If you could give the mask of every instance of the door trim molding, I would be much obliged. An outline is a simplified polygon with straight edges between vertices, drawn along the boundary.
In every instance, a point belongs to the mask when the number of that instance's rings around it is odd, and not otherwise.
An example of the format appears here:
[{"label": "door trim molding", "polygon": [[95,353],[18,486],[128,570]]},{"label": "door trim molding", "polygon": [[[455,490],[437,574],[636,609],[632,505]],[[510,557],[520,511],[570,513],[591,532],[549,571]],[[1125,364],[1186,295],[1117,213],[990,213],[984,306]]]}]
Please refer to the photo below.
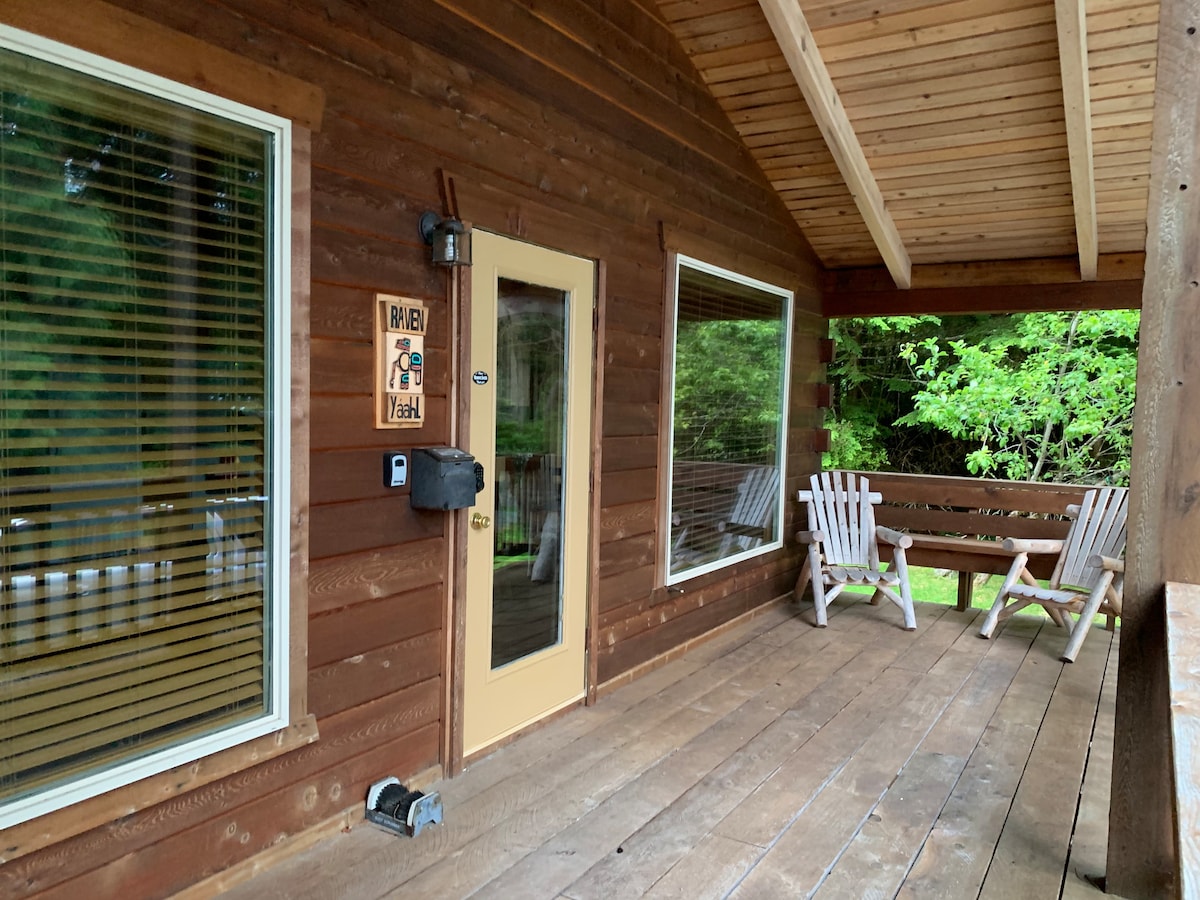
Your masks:
[{"label": "door trim molding", "polygon": [[[467,515],[465,509],[451,512],[449,526],[446,619],[444,623],[446,646],[443,670],[447,675],[443,688],[445,694],[442,730],[444,767],[448,778],[462,773],[464,765],[463,727],[464,723],[466,623],[466,541]],[[452,403],[451,440],[456,447],[468,444],[470,437],[469,392],[462,389],[470,380],[470,300],[472,284],[470,267],[457,267],[451,279],[453,328],[450,344],[456,357],[452,365],[451,384]]]},{"label": "door trim molding", "polygon": [[[459,776],[469,761],[498,749],[525,733],[557,719],[579,705],[593,705],[598,699],[599,574],[598,570],[601,516],[599,475],[602,463],[605,310],[607,289],[607,260],[580,252],[579,247],[547,245],[488,222],[485,212],[479,221],[473,218],[472,202],[456,195],[453,209],[468,227],[479,225],[498,235],[537,244],[550,250],[591,259],[595,266],[594,309],[592,344],[593,387],[590,399],[591,434],[588,514],[589,531],[587,597],[585,612],[585,680],[583,697],[483,749],[468,756],[464,752],[465,673],[466,665],[466,541],[468,510],[453,510],[450,518],[446,608],[444,622],[445,645],[443,671],[447,674],[443,697],[442,742],[443,765],[447,777]],[[467,447],[470,439],[470,393],[463,388],[471,383],[470,353],[472,270],[467,266],[456,268],[450,280],[453,327],[451,346],[457,358],[452,361],[451,403],[454,414],[450,427],[452,444]]]}]

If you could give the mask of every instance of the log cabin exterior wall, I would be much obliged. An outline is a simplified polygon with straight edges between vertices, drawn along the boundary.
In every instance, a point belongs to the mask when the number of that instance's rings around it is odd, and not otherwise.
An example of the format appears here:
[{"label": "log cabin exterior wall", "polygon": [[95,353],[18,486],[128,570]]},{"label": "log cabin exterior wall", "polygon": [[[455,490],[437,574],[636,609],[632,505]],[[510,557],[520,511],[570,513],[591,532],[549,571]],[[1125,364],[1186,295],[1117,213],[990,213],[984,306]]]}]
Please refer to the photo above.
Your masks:
[{"label": "log cabin exterior wall", "polygon": [[[597,259],[603,269],[603,364],[595,490],[598,509],[593,686],[612,680],[791,589],[799,559],[790,548],[700,578],[668,593],[658,575],[662,489],[658,436],[662,421],[664,270],[672,240],[717,264],[781,273],[797,291],[786,481],[789,493],[818,465],[812,437],[821,420],[813,385],[824,379],[817,344],[824,335],[816,263],[786,209],[771,189],[664,23],[638,0],[542,4],[484,0],[443,5],[329,0],[197,0],[187,3],[117,0],[112,5],[310,83],[326,92],[325,114],[312,140],[310,498],[308,702],[321,734],[315,743],[0,865],[0,895],[166,897],[361,804],[368,784],[388,773],[403,777],[446,764],[449,662],[447,624],[452,592],[452,515],[417,511],[379,483],[380,451],[453,442],[451,292],[447,274],[429,265],[415,225],[422,210],[441,209],[448,184],[473,223]],[[372,296],[378,291],[419,297],[430,306],[426,424],[419,431],[377,431],[372,426]],[[77,15],[97,15],[102,5],[87,3]]]}]

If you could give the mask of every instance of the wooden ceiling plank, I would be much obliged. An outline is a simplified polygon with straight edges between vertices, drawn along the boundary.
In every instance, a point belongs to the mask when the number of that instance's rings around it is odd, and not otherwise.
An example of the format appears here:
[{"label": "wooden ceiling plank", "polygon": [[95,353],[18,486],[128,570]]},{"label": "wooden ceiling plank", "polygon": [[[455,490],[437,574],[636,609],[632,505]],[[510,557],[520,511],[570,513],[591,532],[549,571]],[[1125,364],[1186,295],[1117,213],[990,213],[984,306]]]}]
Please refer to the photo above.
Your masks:
[{"label": "wooden ceiling plank", "polygon": [[895,154],[908,154],[975,146],[1019,146],[1040,138],[1053,139],[1060,144],[1065,143],[1064,127],[1060,117],[1059,121],[1025,123],[997,122],[995,128],[989,129],[979,127],[969,131],[930,134],[934,129],[905,128],[894,131],[878,132],[869,137],[876,143],[870,148],[872,160]]},{"label": "wooden ceiling plank", "polygon": [[[769,35],[764,40],[727,47],[705,52],[697,52],[691,57],[700,71],[713,70],[718,71],[736,66],[743,66],[757,61],[781,56],[773,36]],[[763,71],[773,71],[773,69],[765,69]]]},{"label": "wooden ceiling plank", "polygon": [[947,74],[962,74],[1008,65],[1017,65],[1031,53],[1040,58],[1056,59],[1056,36],[1052,17],[1024,27],[982,33],[947,44],[915,45],[873,55],[847,56],[840,60],[827,62],[831,75],[840,85],[847,76],[879,79],[881,83],[894,82],[910,71],[918,78],[936,77],[940,70],[951,69]]},{"label": "wooden ceiling plank", "polygon": [[1149,65],[1152,72],[1157,68],[1156,43],[1152,41],[1135,44],[1120,44],[1106,49],[1098,48],[1089,40],[1090,60],[1093,72],[1124,65]]},{"label": "wooden ceiling plank", "polygon": [[1009,191],[1026,188],[1046,191],[1060,186],[1065,187],[1071,184],[1071,178],[1066,170],[1039,175],[1027,174],[1024,167],[1014,168],[1019,174],[1009,178],[981,178],[973,182],[968,179],[960,181],[946,182],[937,181],[928,183],[915,179],[907,181],[903,186],[888,192],[889,203],[903,199],[925,199],[937,197],[963,198],[969,202],[972,197],[985,196],[1002,199]]},{"label": "wooden ceiling plank", "polygon": [[[954,105],[976,96],[980,99],[991,99],[1003,87],[1009,87],[1014,92],[1026,94],[1044,90],[1044,79],[1059,78],[1058,59],[1037,59],[1021,66],[992,66],[972,70],[969,79],[962,81],[947,81],[947,75],[919,78],[910,72],[910,77],[885,84],[868,84],[862,87],[848,87],[849,79],[836,78],[843,100],[850,109],[868,108],[872,103],[880,105],[899,102]],[[952,100],[938,100],[945,97],[965,98]],[[956,75],[962,76],[960,62]],[[1145,71],[1134,70],[1141,76]]]},{"label": "wooden ceiling plank", "polygon": [[1129,126],[1143,126],[1148,127],[1152,124],[1153,109],[1140,109],[1109,113],[1093,109],[1092,121],[1094,132],[1099,133],[1101,129],[1118,128]]},{"label": "wooden ceiling plank", "polygon": [[1058,32],[1062,87],[1081,280],[1095,281],[1098,261],[1098,233],[1092,137],[1090,90],[1088,72],[1086,13],[1083,0],[1055,0],[1056,21]]},{"label": "wooden ceiling plank", "polygon": [[746,94],[739,94],[722,98],[722,105],[732,114],[762,106],[790,103],[796,105],[802,104],[802,96],[789,73],[789,81],[786,87],[772,89]]},{"label": "wooden ceiling plank", "polygon": [[813,114],[817,121],[868,228],[874,238],[881,254],[898,287],[907,288],[910,284],[911,263],[900,235],[890,216],[865,156],[818,51],[811,32],[797,3],[784,0],[758,0]]},{"label": "wooden ceiling plank", "polygon": [[1089,0],[1088,4],[1090,12],[1104,13],[1136,7],[1150,7],[1154,9],[1156,18],[1158,14],[1158,0]]},{"label": "wooden ceiling plank", "polygon": [[1021,121],[1063,121],[1062,95],[1057,83],[1053,90],[1022,96],[1003,97],[983,103],[969,103],[953,106],[943,106],[926,109],[913,108],[882,115],[867,117],[854,116],[858,132],[865,135],[888,128],[906,127],[924,129],[939,126],[948,134],[970,129],[974,126],[986,128],[989,123],[1005,117]]},{"label": "wooden ceiling plank", "polygon": [[789,71],[785,70],[756,76],[720,82],[710,83],[710,90],[718,100],[754,94],[765,91],[771,91],[786,87],[795,88],[795,82]]},{"label": "wooden ceiling plank", "polygon": [[[805,5],[806,15],[814,31],[851,22],[872,21],[880,15],[880,6],[878,0],[806,0]],[[922,8],[928,5],[928,0],[888,0],[888,14],[896,14]]]},{"label": "wooden ceiling plank", "polygon": [[954,82],[942,78],[940,88],[929,85],[915,94],[886,96],[884,92],[857,92],[853,95],[842,94],[842,100],[856,121],[879,117],[891,117],[907,114],[932,113],[935,118],[951,117],[956,119],[977,117],[981,110],[1003,104],[1015,109],[1027,104],[1039,103],[1039,97],[1059,95],[1060,75],[1056,72],[1032,78],[1015,77],[1015,73],[1008,73],[1008,78],[988,84],[977,84],[972,80],[969,86],[956,87]]},{"label": "wooden ceiling plank", "polygon": [[1145,74],[1145,77],[1131,78],[1126,78],[1110,81],[1098,81],[1093,77],[1090,84],[1092,99],[1097,100],[1121,97],[1133,97],[1143,95],[1149,98],[1152,106],[1155,80],[1153,73]]},{"label": "wooden ceiling plank", "polygon": [[[1002,223],[1028,221],[1038,222],[1044,220],[1062,218],[1064,211],[1062,204],[1052,204],[1047,206],[1027,206],[1022,208],[1019,216],[1014,217],[1012,210],[1003,210],[973,213],[970,222],[990,227],[991,223]],[[964,217],[954,212],[939,211],[903,216],[898,210],[895,215],[897,222],[908,233],[909,229],[934,226],[941,227],[957,227],[964,221]],[[1065,215],[1073,215],[1068,208]]]},{"label": "wooden ceiling plank", "polygon": [[[1045,40],[1038,43],[1008,45],[989,39],[988,45],[978,53],[970,52],[955,56],[940,56],[915,62],[893,57],[893,66],[880,68],[862,65],[864,61],[852,60],[830,67],[831,76],[844,92],[855,92],[877,90],[895,87],[903,89],[909,83],[935,82],[948,77],[970,78],[973,84],[976,78],[1003,77],[1013,71],[1026,71],[1028,67],[1047,63],[1057,68],[1056,47],[1053,40]],[[1046,37],[1046,28],[1037,28],[1037,37]]]},{"label": "wooden ceiling plank", "polygon": [[658,4],[660,12],[665,20],[673,24],[685,22],[697,18],[701,19],[746,5],[746,0],[664,0]]},{"label": "wooden ceiling plank", "polygon": [[1087,27],[1090,33],[1125,29],[1133,26],[1146,25],[1158,25],[1158,4],[1145,4],[1137,6],[1127,5],[1121,8],[1106,10],[1098,9],[1095,4],[1089,4]]},{"label": "wooden ceiling plank", "polygon": [[728,8],[708,11],[707,13],[697,17],[680,18],[672,20],[673,31],[682,42],[724,31],[744,27],[748,21],[754,21],[753,17],[747,18],[747,11],[757,12],[753,5],[740,2],[736,4],[729,4]]},{"label": "wooden ceiling plank", "polygon": [[1093,101],[1093,111],[1095,115],[1108,115],[1141,113],[1148,122],[1152,119],[1153,103],[1153,93],[1148,93],[1125,96],[1107,97]]},{"label": "wooden ceiling plank", "polygon": [[758,151],[765,148],[781,147],[785,148],[798,147],[804,147],[805,153],[818,147],[824,141],[819,141],[819,131],[815,125],[811,128],[797,128],[793,127],[786,130],[777,132],[743,136],[744,143],[752,150],[756,151],[756,158],[760,155]]},{"label": "wooden ceiling plank", "polygon": [[[936,242],[941,243],[968,243],[979,238],[985,238],[990,241],[1001,237],[1019,239],[1024,243],[1038,245],[1045,234],[1069,235],[1073,224],[1073,215],[1068,210],[1067,215],[1048,218],[1022,217],[1018,219],[1008,218],[989,223],[964,222],[960,219],[948,219],[939,223],[919,220],[905,224],[906,240],[911,248]],[[847,233],[836,226],[816,227],[806,231],[806,237],[811,241]]]},{"label": "wooden ceiling plank", "polygon": [[936,149],[923,149],[916,152],[889,152],[891,148],[879,148],[884,152],[877,152],[870,155],[873,167],[878,166],[884,169],[945,162],[956,163],[982,156],[989,157],[997,155],[1006,156],[1011,164],[1012,154],[1045,151],[1053,151],[1066,160],[1066,149],[1059,131],[1019,139],[975,140],[946,146]]},{"label": "wooden ceiling plank", "polygon": [[[872,162],[881,186],[886,180],[911,177],[937,176],[945,172],[960,171],[984,171],[995,168],[1012,168],[1013,154],[976,153],[963,154],[954,159],[908,161],[903,164],[893,164],[890,159],[880,158],[879,162]],[[1067,165],[1066,149],[1056,146],[1031,149],[1022,152],[1022,162],[1034,166],[1054,164],[1065,170]]]},{"label": "wooden ceiling plank", "polygon": [[871,57],[886,58],[891,54],[900,53],[909,56],[924,52],[931,58],[960,55],[961,49],[957,44],[976,38],[1002,36],[1006,32],[1022,28],[1053,27],[1053,17],[1041,3],[1030,9],[979,16],[963,21],[946,23],[942,25],[853,40],[830,47],[827,55],[831,65],[849,59],[861,62]]},{"label": "wooden ceiling plank", "polygon": [[1045,5],[1041,0],[1024,0],[1018,3],[1001,4],[992,0],[958,0],[954,2],[928,5],[896,14],[883,15],[868,21],[849,23],[822,28],[819,33],[822,49],[831,61],[845,55],[847,47],[860,47],[860,51],[848,50],[851,55],[878,53],[876,46],[893,49],[959,40],[980,34],[1012,29],[1050,20]]},{"label": "wooden ceiling plank", "polygon": [[762,42],[769,38],[769,32],[759,19],[737,27],[719,29],[711,33],[680,41],[684,50],[690,54],[702,54],[725,50],[735,50],[749,43]]},{"label": "wooden ceiling plank", "polygon": [[1098,65],[1096,60],[1097,54],[1089,52],[1089,58],[1091,83],[1094,88],[1099,84],[1117,81],[1137,81],[1143,78],[1155,79],[1156,61],[1152,58],[1126,59]]},{"label": "wooden ceiling plank", "polygon": [[946,214],[952,211],[959,215],[965,216],[996,211],[1009,210],[1018,215],[1035,200],[1043,207],[1053,206],[1056,200],[1069,209],[1071,200],[1069,188],[1063,187],[1050,194],[1044,191],[1024,189],[1009,192],[1004,199],[992,199],[971,203],[953,203],[951,198],[942,198],[935,207],[928,200],[922,199],[896,201],[896,211],[898,216],[909,210],[926,210],[926,214]]},{"label": "wooden ceiling plank", "polygon": [[708,85],[717,85],[757,77],[765,77],[782,72],[790,74],[785,58],[772,52],[769,54],[751,58],[747,61],[718,66],[697,67]]},{"label": "wooden ceiling plank", "polygon": [[1089,34],[1089,44],[1098,50],[1106,50],[1123,48],[1131,45],[1155,43],[1157,38],[1157,24],[1149,24],[1133,26]]}]

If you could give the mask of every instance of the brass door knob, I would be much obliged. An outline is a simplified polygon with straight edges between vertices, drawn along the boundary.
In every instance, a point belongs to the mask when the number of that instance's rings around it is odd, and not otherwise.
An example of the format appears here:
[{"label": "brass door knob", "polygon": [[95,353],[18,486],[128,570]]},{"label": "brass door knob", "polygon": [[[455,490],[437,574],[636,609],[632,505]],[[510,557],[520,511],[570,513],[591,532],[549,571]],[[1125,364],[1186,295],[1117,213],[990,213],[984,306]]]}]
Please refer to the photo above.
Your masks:
[{"label": "brass door knob", "polygon": [[490,517],[477,512],[472,515],[470,522],[473,527],[479,529],[486,529],[490,527],[491,523]]}]

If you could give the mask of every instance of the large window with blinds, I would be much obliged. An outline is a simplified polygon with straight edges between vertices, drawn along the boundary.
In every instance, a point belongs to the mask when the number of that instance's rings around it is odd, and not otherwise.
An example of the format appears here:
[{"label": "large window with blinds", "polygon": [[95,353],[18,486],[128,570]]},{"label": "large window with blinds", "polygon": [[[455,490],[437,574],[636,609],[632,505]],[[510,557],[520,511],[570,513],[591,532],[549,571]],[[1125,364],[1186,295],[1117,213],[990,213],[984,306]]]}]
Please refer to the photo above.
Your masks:
[{"label": "large window with blinds", "polygon": [[290,331],[286,303],[289,125],[283,120],[9,30],[0,32],[0,751],[0,828],[276,730],[287,723],[287,349]]},{"label": "large window with blinds", "polygon": [[792,296],[789,291],[683,256],[676,256],[671,406],[669,504],[670,537],[667,546],[666,583],[678,582],[781,546],[784,455]]}]

